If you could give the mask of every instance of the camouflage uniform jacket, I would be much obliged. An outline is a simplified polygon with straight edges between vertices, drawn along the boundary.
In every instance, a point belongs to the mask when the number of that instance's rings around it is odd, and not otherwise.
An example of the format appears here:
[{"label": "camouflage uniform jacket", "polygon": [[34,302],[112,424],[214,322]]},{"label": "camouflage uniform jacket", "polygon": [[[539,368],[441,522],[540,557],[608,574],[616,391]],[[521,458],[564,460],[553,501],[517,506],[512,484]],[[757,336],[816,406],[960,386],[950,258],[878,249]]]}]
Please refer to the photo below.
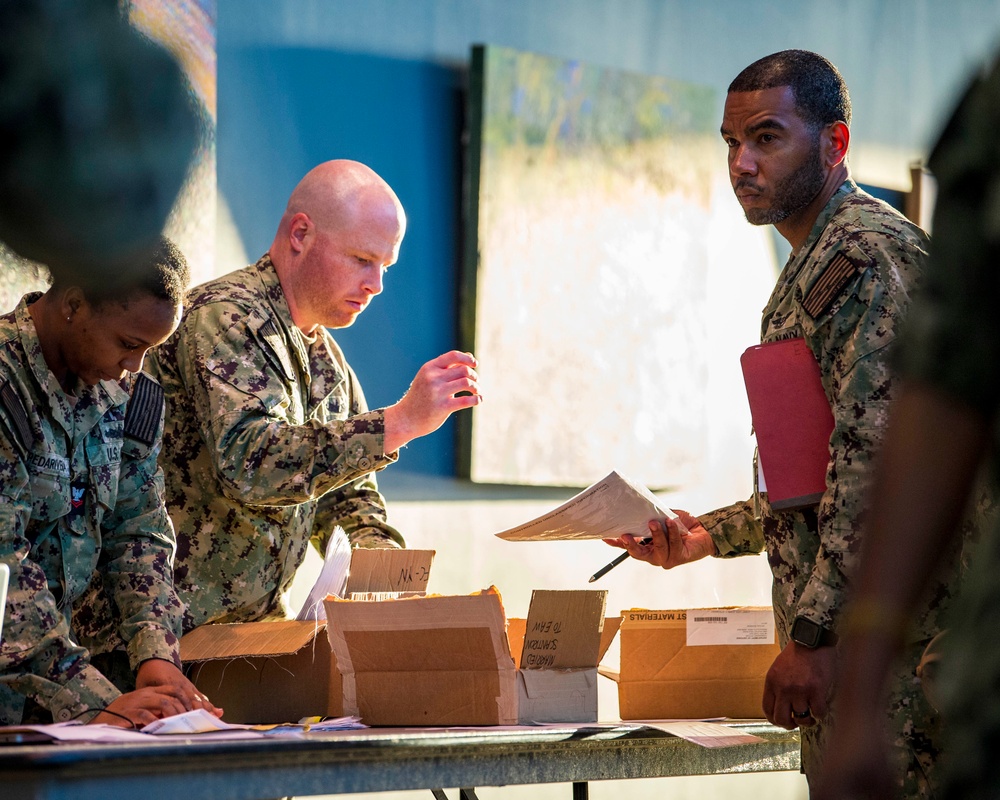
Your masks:
[{"label": "camouflage uniform jacket", "polygon": [[[137,388],[132,403],[123,385],[106,381],[83,390],[73,403],[62,390],[43,357],[28,305],[41,295],[26,295],[14,311],[0,318],[0,559],[12,569],[0,659],[0,718],[6,723],[18,723],[26,695],[51,712],[57,721],[69,719],[86,708],[103,708],[120,694],[90,662],[88,653],[71,636],[72,602],[84,593],[96,569],[118,610],[115,626],[126,645],[133,670],[149,658],[162,658],[181,666],[177,652],[182,610],[170,584],[175,537],[163,503],[163,477],[156,464],[162,429],[163,402],[158,387],[144,398],[150,401],[143,412]],[[136,433],[136,422],[148,427]],[[156,385],[142,377],[148,388]]]},{"label": "camouflage uniform jacket", "polygon": [[[773,604],[783,645],[794,618],[800,615],[833,630],[858,556],[867,480],[883,433],[892,392],[889,352],[926,258],[927,238],[920,229],[846,180],[821,212],[807,240],[791,254],[763,313],[761,339],[763,343],[803,336],[818,362],[824,388],[834,416],[825,492],[817,507],[794,511],[771,511],[764,492],[754,499],[703,515],[700,519],[711,534],[721,557],[759,552],[766,547],[773,576]],[[950,596],[947,574],[935,590],[938,598],[915,624],[914,641],[930,637],[939,629],[938,617]]]},{"label": "camouflage uniform jacket", "polygon": [[386,523],[385,505],[372,474],[398,457],[384,452],[384,411],[368,411],[359,382],[330,334],[322,327],[312,342],[294,325],[281,285],[268,254],[254,264],[189,291],[184,317],[175,335],[151,354],[150,369],[164,387],[167,405],[162,466],[165,470],[168,508],[177,532],[178,552],[174,578],[178,594],[187,606],[184,630],[212,621],[250,621],[281,613],[281,593],[288,588],[311,540],[322,552],[335,525],[343,526],[354,546],[403,546],[402,536]]}]

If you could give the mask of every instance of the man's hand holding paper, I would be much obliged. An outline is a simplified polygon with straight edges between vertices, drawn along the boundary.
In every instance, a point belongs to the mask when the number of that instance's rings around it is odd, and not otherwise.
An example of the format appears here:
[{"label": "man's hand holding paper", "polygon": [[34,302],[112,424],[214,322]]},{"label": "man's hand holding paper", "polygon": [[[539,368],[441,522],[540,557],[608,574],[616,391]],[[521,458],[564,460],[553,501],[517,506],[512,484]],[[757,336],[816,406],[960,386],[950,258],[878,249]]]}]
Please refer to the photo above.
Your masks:
[{"label": "man's hand holding paper", "polygon": [[650,520],[648,526],[650,533],[646,543],[631,534],[626,534],[616,539],[604,539],[607,544],[626,550],[632,558],[668,569],[716,554],[716,547],[709,533],[694,516],[685,511],[676,511],[677,517]]}]

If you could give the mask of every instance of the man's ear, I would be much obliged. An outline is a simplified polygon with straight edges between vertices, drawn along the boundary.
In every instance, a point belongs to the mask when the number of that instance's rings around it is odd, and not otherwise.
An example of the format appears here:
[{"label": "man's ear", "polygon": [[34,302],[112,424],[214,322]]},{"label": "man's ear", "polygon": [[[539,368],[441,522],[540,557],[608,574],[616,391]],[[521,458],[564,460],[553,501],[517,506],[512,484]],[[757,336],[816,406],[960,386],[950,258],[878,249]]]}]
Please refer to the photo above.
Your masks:
[{"label": "man's ear", "polygon": [[289,245],[293,252],[300,253],[305,247],[307,241],[314,232],[314,224],[307,214],[303,212],[298,212],[291,218],[289,226]]},{"label": "man's ear", "polygon": [[850,131],[845,122],[837,121],[828,126],[823,133],[824,151],[824,157],[828,167],[834,167],[840,164],[846,159],[850,140]]}]

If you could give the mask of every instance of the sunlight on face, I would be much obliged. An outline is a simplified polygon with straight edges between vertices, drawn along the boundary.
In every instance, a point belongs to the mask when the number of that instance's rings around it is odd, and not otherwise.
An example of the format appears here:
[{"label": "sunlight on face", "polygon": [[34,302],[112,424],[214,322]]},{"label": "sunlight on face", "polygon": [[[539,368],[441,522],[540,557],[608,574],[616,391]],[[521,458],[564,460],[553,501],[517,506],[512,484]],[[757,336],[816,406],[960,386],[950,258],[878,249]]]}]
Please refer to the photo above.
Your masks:
[{"label": "sunlight on face", "polygon": [[134,373],[141,371],[144,358],[149,348],[162,343],[173,333],[179,323],[181,309],[170,301],[146,293],[132,298],[125,305],[113,302],[99,306],[85,305],[78,316],[76,335],[66,349],[65,356],[68,367],[84,385],[94,385],[102,380],[119,380],[129,372]]}]

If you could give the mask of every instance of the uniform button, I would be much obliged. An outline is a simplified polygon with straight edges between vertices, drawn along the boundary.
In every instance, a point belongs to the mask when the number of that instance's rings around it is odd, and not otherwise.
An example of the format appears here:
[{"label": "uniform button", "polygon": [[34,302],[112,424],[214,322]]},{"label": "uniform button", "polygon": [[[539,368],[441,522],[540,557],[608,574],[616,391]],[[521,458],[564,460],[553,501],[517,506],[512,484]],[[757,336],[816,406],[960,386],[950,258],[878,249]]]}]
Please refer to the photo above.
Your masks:
[{"label": "uniform button", "polygon": [[62,722],[67,721],[71,719],[72,715],[69,709],[64,708],[59,710],[56,715],[57,720]]},{"label": "uniform button", "polygon": [[373,463],[372,459],[366,456],[364,456],[358,459],[358,468],[365,470],[369,470],[373,467]]}]

